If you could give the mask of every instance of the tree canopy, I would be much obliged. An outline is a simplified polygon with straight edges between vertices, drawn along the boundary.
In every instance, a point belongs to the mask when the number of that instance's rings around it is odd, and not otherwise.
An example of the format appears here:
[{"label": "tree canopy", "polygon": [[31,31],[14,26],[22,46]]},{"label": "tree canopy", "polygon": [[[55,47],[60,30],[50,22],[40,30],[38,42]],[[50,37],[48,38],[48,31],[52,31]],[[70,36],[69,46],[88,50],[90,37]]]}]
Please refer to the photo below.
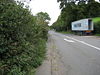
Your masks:
[{"label": "tree canopy", "polygon": [[72,3],[74,3],[77,4],[75,3],[80,4],[84,4],[88,3],[95,2],[95,0],[57,0],[57,2],[60,2],[60,8],[64,8],[67,4]]}]

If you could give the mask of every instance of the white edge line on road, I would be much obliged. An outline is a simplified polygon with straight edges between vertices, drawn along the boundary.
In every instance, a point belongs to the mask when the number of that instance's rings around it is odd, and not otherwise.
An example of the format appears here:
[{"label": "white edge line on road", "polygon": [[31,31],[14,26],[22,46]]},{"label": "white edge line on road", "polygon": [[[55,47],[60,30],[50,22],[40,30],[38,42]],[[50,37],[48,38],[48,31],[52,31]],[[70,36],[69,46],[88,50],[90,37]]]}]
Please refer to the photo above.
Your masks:
[{"label": "white edge line on road", "polygon": [[74,41],[66,39],[64,39],[65,41],[70,42],[74,42]]},{"label": "white edge line on road", "polygon": [[91,47],[96,49],[100,51],[100,48],[87,43],[83,41],[78,40],[67,36],[65,37],[72,39],[76,41],[84,44]]}]

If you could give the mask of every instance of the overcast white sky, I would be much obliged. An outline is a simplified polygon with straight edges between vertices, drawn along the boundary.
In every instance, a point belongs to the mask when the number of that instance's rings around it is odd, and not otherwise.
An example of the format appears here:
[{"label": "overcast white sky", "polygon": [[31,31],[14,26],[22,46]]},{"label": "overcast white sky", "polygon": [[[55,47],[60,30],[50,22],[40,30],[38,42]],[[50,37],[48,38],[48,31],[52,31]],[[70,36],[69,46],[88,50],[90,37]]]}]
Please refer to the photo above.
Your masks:
[{"label": "overcast white sky", "polygon": [[29,5],[31,9],[33,14],[35,15],[37,13],[42,11],[43,12],[47,12],[49,15],[51,19],[50,25],[51,24],[56,21],[58,17],[60,14],[59,3],[58,5],[57,0],[32,0]]}]

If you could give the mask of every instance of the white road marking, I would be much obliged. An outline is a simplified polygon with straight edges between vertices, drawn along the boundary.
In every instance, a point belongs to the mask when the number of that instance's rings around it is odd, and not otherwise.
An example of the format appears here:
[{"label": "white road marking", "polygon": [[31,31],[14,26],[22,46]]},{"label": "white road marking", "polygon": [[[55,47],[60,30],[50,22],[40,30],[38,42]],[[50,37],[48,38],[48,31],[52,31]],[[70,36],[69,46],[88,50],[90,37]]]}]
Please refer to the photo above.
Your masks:
[{"label": "white road marking", "polygon": [[81,36],[84,37],[95,37],[93,36]]},{"label": "white road marking", "polygon": [[85,45],[89,46],[98,50],[100,50],[100,48],[92,45],[83,41],[77,40],[77,39],[66,36],[66,37],[74,40],[81,43],[85,44]]},{"label": "white road marking", "polygon": [[74,41],[66,39],[64,39],[65,41],[70,42],[74,42]]}]

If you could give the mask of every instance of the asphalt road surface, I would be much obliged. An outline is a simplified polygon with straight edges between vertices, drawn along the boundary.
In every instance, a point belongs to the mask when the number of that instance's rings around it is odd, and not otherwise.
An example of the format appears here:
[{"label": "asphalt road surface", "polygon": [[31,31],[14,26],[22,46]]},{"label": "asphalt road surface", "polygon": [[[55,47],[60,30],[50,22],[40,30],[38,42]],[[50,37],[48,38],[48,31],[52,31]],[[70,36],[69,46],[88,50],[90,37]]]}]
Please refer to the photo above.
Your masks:
[{"label": "asphalt road surface", "polygon": [[60,59],[63,63],[64,67],[66,71],[66,75],[100,75],[100,39],[99,37],[91,36],[80,36],[69,34],[61,34],[53,31],[49,31],[49,34],[54,41],[54,42],[56,46],[57,50],[59,53],[61,57]]}]

